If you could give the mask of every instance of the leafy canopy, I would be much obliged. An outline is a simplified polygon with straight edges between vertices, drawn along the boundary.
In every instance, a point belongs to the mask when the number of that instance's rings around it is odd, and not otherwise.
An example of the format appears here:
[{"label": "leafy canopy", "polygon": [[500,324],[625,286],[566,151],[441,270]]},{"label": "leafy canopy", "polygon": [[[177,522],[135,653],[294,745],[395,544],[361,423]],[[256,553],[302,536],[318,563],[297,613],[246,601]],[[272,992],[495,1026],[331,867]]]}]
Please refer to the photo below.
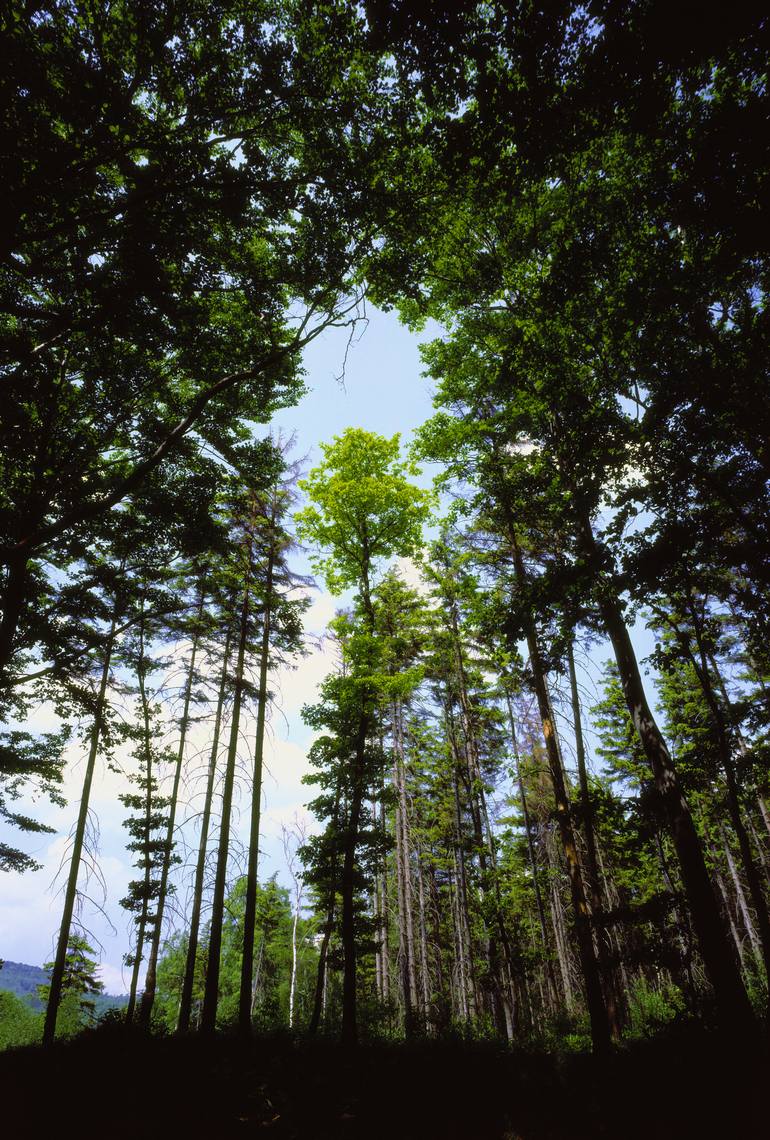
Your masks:
[{"label": "leafy canopy", "polygon": [[379,559],[395,556],[413,556],[419,550],[422,526],[429,516],[433,496],[409,481],[420,473],[413,462],[400,459],[398,433],[390,439],[359,428],[348,428],[330,444],[321,444],[325,459],[298,484],[312,502],[296,516],[300,538],[327,553],[314,557],[314,568],[323,574],[330,590],[339,594],[344,588],[363,585],[368,591],[371,572]]}]

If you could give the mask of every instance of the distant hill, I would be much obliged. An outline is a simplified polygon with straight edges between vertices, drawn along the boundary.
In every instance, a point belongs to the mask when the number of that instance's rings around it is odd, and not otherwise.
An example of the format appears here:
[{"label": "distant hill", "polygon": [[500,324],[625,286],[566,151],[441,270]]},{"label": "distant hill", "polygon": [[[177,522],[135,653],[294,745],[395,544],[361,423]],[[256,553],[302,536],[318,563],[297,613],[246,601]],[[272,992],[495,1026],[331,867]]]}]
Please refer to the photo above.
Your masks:
[{"label": "distant hill", "polygon": [[[48,982],[49,973],[40,967],[6,960],[0,969],[0,990],[7,990],[22,998],[35,1010],[41,1010],[42,1006],[37,993],[37,986]],[[122,1007],[127,1004],[128,995],[94,995],[95,1011],[98,1017],[109,1009]]]}]

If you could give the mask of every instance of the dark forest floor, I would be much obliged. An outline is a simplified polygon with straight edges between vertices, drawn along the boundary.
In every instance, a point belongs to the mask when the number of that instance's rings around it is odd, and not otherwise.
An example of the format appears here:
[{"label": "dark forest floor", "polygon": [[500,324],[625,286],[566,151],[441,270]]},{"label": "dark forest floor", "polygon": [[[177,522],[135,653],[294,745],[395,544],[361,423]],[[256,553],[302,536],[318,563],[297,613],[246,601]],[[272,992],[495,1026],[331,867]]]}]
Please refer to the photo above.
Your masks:
[{"label": "dark forest floor", "polygon": [[360,1140],[545,1140],[609,1138],[620,1140],[680,1140],[684,1138],[739,1140],[770,1137],[770,1065],[766,1051],[750,1053],[701,1031],[688,1029],[667,1038],[622,1049],[601,1066],[586,1055],[558,1056],[508,1050],[485,1044],[364,1045],[351,1052],[326,1041],[296,1043],[285,1037],[261,1038],[248,1044],[223,1036],[208,1044],[198,1039],[147,1038],[112,1027],[95,1031],[44,1054],[38,1047],[0,1054],[0,1121],[7,1140],[46,1136],[114,1140],[253,1137],[306,1140],[353,1138]]}]

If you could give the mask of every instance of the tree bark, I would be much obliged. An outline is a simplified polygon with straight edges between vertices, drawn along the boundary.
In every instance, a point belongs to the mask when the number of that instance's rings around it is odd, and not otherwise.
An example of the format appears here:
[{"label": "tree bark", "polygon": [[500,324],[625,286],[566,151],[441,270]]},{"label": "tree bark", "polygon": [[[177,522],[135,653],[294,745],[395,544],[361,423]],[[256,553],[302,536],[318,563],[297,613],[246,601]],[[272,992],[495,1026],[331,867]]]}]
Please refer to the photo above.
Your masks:
[{"label": "tree bark", "polygon": [[[535,623],[530,613],[525,611],[523,618],[535,693],[542,725],[555,801],[555,812],[568,872],[574,917],[587,1005],[590,1019],[593,1049],[598,1055],[609,1050],[610,1036],[608,1019],[590,927],[590,922],[569,803],[557,741],[556,730]],[[517,579],[524,586],[528,580],[513,520],[508,518],[508,536]]]},{"label": "tree bark", "polygon": [[227,690],[227,677],[232,636],[231,628],[228,624],[223,655],[222,667],[208,771],[193,891],[193,901],[184,975],[176,1033],[185,1033],[189,1029],[200,926],[208,837],[216,774],[222,718]]},{"label": "tree bark", "polygon": [[557,992],[547,931],[547,923],[541,888],[539,869],[535,851],[532,830],[532,824],[522,774],[513,707],[510,694],[506,688],[506,699],[515,769],[515,774],[521,802],[531,872],[541,935],[544,969],[546,977],[546,988],[551,1009],[555,1008]]},{"label": "tree bark", "polygon": [[185,751],[197,651],[200,634],[200,627],[205,601],[202,588],[200,592],[196,627],[192,644],[190,661],[185,688],[182,718],[180,724],[180,733],[164,847],[158,899],[145,983],[139,1010],[139,1023],[146,1028],[150,1024],[156,989],[157,965],[162,936],[162,928],[174,840],[175,820]]},{"label": "tree bark", "polygon": [[264,611],[260,655],[258,702],[251,801],[250,830],[244,920],[244,932],[239,1001],[239,1027],[242,1033],[251,1032],[251,980],[253,961],[253,947],[256,918],[256,905],[263,762],[267,701],[267,691],[273,599],[274,564],[276,555],[274,530],[276,521],[277,499],[274,491],[271,513],[269,546],[266,570]]},{"label": "tree bark", "polygon": [[[770,1016],[770,915],[747,829],[742,816],[739,791],[728,726],[725,719],[725,714],[711,680],[708,657],[704,644],[700,624],[695,613],[691,611],[692,626],[698,650],[698,659],[693,653],[684,631],[675,628],[676,636],[694,668],[710,711],[722,769],[725,776],[729,814],[738,842],[743,867],[753,904],[759,929],[759,942],[741,891],[739,898],[745,911],[745,926],[756,952],[762,956],[768,989],[767,1012]],[[732,857],[721,827],[726,856],[731,861]],[[722,682],[723,696],[727,699],[726,690]]]},{"label": "tree bark", "polygon": [[586,848],[586,858],[593,924],[595,931],[598,961],[603,984],[608,1021],[612,1038],[618,1040],[621,1032],[616,999],[616,985],[610,961],[610,950],[607,944],[607,932],[604,922],[604,914],[597,858],[593,805],[589,789],[579,696],[572,639],[568,639],[566,652],[570,685],[573,724],[579,780],[583,826]]},{"label": "tree bark", "polygon": [[612,564],[611,555],[595,538],[589,519],[583,518],[581,522],[581,538],[585,551],[597,567],[596,598],[603,624],[611,641],[628,710],[651,768],[661,810],[671,834],[680,864],[682,880],[700,950],[714,994],[722,1025],[740,1034],[754,1032],[754,1020],[744,985],[728,942],[694,822],[669,751],[648,703],[634,650],[613,584],[604,574],[603,565]]},{"label": "tree bark", "polygon": [[421,851],[417,850],[418,902],[418,915],[421,962],[421,979],[422,1017],[426,1032],[430,1033],[432,1029],[431,1004],[431,993],[428,946],[426,918],[426,909],[424,883],[424,876]]},{"label": "tree bark", "polygon": [[129,995],[125,1016],[126,1025],[132,1024],[136,1007],[138,988],[138,979],[144,952],[144,945],[147,927],[150,922],[150,890],[152,882],[151,835],[151,825],[153,802],[153,768],[149,701],[145,681],[145,636],[144,597],[142,603],[142,615],[139,622],[140,656],[137,671],[142,717],[144,745],[146,790],[145,795],[145,859],[144,892],[136,943]]},{"label": "tree bark", "polygon": [[713,989],[723,1025],[741,1033],[753,1025],[753,1017],[744,986],[727,941],[695,826],[668,749],[647,701],[636,657],[617,599],[609,588],[600,584],[598,600],[602,619],[612,644],[628,709],[651,767],[662,811],[667,822],[680,863],[682,879],[700,950]]},{"label": "tree bark", "polygon": [[410,1037],[414,1030],[414,1011],[417,999],[414,952],[411,878],[409,867],[409,848],[407,822],[407,799],[406,795],[402,713],[401,703],[394,699],[391,706],[393,755],[393,782],[396,792],[395,825],[399,944],[398,953],[400,988],[404,1017],[405,1036]]},{"label": "tree bark", "polygon": [[458,963],[463,1015],[466,1020],[472,1020],[477,1014],[479,1007],[473,958],[473,951],[470,920],[465,850],[463,845],[462,820],[460,804],[457,765],[453,774],[453,783],[455,814],[455,834],[453,855],[455,863],[455,898],[457,914],[457,929]]},{"label": "tree bark", "polygon": [[103,726],[106,697],[116,624],[116,606],[112,617],[110,634],[105,645],[102,668],[90,737],[89,748],[65,894],[63,911],[57,943],[57,950],[51,977],[42,1040],[44,1046],[50,1045],[54,1040],[72,920],[77,893],[77,885],[88,817],[90,796],[101,734]]},{"label": "tree bark", "polygon": [[212,1035],[216,1026],[224,902],[229,851],[229,835],[243,693],[244,666],[248,633],[250,598],[251,548],[249,547],[248,560],[239,625],[239,638],[232,714],[223,792],[219,844],[212,905],[207,968],[201,1022],[201,1032]]},{"label": "tree bark", "polygon": [[[335,916],[336,906],[337,864],[336,848],[333,848],[329,877],[329,892],[325,928],[319,955],[313,1006],[308,1032],[311,1037],[316,1034],[325,1008],[326,981],[328,950]],[[339,821],[339,813],[342,790],[342,782],[340,777],[336,784],[334,808],[332,818],[333,826],[337,828]]]},{"label": "tree bark", "polygon": [[729,839],[724,825],[720,823],[719,828],[719,833],[726,862],[735,893],[736,902],[743,924],[754,954],[760,957],[762,949],[747,902],[743,887],[729,843]]},{"label": "tree bark", "polygon": [[355,932],[355,858],[359,832],[361,811],[365,792],[364,781],[366,740],[368,735],[370,718],[365,706],[366,696],[362,694],[362,708],[355,740],[349,809],[343,852],[343,863],[341,881],[341,936],[343,955],[342,1040],[345,1045],[355,1045],[358,1039],[357,1014],[357,962]]}]

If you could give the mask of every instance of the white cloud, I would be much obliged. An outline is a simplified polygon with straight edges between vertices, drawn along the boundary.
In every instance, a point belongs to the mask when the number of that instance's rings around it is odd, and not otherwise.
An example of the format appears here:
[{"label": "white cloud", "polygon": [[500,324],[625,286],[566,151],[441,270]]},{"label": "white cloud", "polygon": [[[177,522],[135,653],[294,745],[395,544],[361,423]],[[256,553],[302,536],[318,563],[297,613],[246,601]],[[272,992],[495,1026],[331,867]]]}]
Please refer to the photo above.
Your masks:
[{"label": "white cloud", "polygon": [[395,567],[399,575],[406,585],[410,587],[421,595],[426,596],[429,592],[421,571],[420,567],[412,558],[406,557],[400,557],[396,560]]}]

